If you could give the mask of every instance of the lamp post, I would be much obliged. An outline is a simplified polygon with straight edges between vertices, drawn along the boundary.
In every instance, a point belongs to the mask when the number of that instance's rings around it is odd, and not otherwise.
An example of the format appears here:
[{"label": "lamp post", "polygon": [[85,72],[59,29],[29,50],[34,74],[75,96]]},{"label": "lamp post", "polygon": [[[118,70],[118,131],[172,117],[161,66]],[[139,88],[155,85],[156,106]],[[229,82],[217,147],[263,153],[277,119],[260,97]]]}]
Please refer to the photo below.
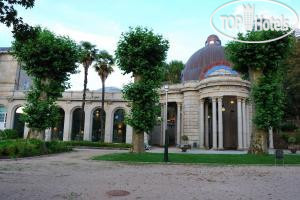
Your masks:
[{"label": "lamp post", "polygon": [[164,87],[165,93],[165,97],[166,97],[165,101],[164,118],[164,130],[165,136],[164,153],[164,162],[168,162],[169,161],[168,156],[168,143],[169,143],[168,139],[167,122],[167,117],[168,101],[168,89],[169,89],[168,85],[165,85]]}]

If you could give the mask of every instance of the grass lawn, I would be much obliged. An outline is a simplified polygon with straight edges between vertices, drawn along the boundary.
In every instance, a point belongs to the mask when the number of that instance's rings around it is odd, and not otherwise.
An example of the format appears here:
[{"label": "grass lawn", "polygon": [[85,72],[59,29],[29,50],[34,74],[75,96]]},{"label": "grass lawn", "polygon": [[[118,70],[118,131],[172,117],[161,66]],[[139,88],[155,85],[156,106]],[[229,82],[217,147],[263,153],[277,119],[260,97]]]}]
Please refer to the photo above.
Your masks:
[{"label": "grass lawn", "polygon": [[[169,159],[170,163],[193,163],[198,164],[196,163],[203,164],[226,164],[231,165],[250,164],[273,165],[275,160],[273,155],[255,155],[241,154],[237,155],[227,154],[183,154],[169,153]],[[113,161],[120,161],[132,163],[136,162],[141,163],[158,163],[163,162],[163,153],[143,153],[139,154],[131,153],[115,153],[113,154],[109,154],[93,157],[94,160]],[[285,164],[300,164],[300,155],[285,155],[284,160]],[[279,161],[280,164],[283,161]]]}]

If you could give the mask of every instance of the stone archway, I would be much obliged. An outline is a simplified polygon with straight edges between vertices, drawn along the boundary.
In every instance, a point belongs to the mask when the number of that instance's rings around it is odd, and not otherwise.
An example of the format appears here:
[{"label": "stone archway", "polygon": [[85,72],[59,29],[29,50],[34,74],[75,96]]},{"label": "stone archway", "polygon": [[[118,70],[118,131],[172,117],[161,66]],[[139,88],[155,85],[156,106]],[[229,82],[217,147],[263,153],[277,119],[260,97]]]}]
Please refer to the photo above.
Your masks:
[{"label": "stone archway", "polygon": [[125,114],[125,110],[123,109],[118,109],[114,112],[113,123],[113,140],[112,138],[113,143],[125,143],[126,141],[126,124],[124,122]]},{"label": "stone archway", "polygon": [[[92,141],[99,141],[104,142],[105,132],[103,133],[101,133],[101,129],[103,125],[105,130],[105,128],[106,115],[105,111],[102,110],[104,109],[98,108],[93,111],[92,128]],[[102,125],[101,120],[102,112],[104,112],[104,120]]]},{"label": "stone archway", "polygon": [[25,123],[21,120],[21,117],[23,113],[23,108],[25,107],[19,106],[14,110],[13,124],[12,128],[17,131],[18,137],[23,138],[24,134]]},{"label": "stone archway", "polygon": [[[75,108],[72,113],[72,125],[71,140],[83,140],[83,132],[80,131],[80,127],[81,113],[81,108],[77,107],[79,108]],[[83,117],[83,123],[85,119]]]},{"label": "stone archway", "polygon": [[52,132],[51,137],[52,140],[63,140],[64,126],[65,112],[60,106],[59,111],[60,118],[55,127],[52,128]]}]

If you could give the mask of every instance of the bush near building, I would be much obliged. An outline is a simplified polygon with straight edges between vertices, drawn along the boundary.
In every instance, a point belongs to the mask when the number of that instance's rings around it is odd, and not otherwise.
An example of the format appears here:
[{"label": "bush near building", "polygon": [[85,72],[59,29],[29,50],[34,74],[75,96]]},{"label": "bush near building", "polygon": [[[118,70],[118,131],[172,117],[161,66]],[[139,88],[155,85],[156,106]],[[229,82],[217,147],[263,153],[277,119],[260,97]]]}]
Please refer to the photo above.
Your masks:
[{"label": "bush near building", "polygon": [[0,140],[15,139],[17,139],[19,137],[17,131],[12,129],[7,129],[3,130],[0,130]]},{"label": "bush near building", "polygon": [[57,141],[46,142],[34,139],[26,140],[22,139],[18,139],[16,140],[4,140],[0,141],[0,159],[3,158],[11,158],[26,157],[43,155],[48,154],[58,153],[71,151],[72,149],[69,145],[63,142]]},{"label": "bush near building", "polygon": [[64,143],[68,145],[69,146],[75,147],[77,146],[90,147],[107,148],[112,148],[127,149],[132,148],[132,146],[131,144],[121,143],[108,143],[100,142],[82,141],[65,141]]}]

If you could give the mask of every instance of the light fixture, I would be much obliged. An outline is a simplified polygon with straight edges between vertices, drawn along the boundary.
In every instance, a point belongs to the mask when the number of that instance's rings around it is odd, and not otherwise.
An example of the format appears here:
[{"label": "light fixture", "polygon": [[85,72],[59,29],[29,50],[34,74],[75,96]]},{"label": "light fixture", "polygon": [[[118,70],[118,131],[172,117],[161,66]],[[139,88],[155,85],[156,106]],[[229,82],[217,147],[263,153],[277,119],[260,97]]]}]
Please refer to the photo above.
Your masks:
[{"label": "light fixture", "polygon": [[208,119],[210,119],[210,115],[208,115]]},{"label": "light fixture", "polygon": [[225,107],[222,107],[222,112],[226,111],[225,110]]},{"label": "light fixture", "polygon": [[234,104],[234,101],[232,100],[231,99],[230,104]]}]

